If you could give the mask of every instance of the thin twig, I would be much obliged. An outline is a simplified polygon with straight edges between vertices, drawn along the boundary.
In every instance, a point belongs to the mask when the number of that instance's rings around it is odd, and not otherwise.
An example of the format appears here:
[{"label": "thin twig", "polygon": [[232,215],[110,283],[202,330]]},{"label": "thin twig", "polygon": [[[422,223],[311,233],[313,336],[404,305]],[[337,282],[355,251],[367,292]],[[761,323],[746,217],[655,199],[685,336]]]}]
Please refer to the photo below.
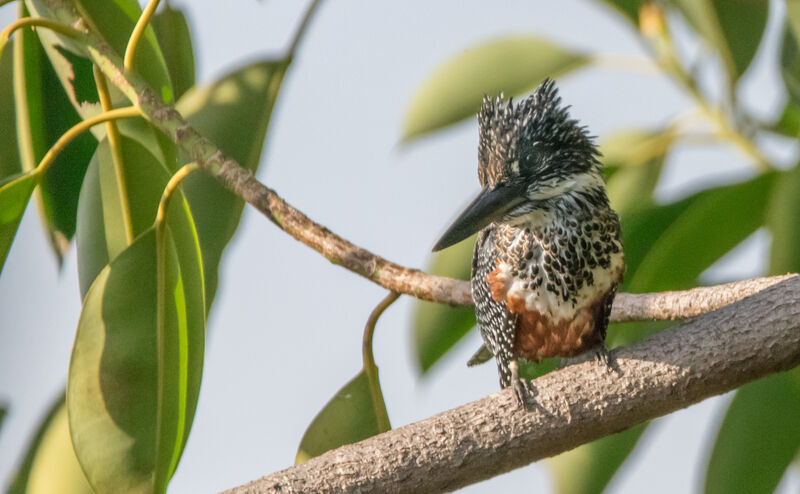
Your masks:
[{"label": "thin twig", "polygon": [[287,58],[291,59],[295,56],[299,44],[303,38],[313,16],[313,15],[320,3],[320,0],[312,0],[303,17],[288,48],[287,54]]},{"label": "thin twig", "polygon": [[[170,105],[165,103],[136,72],[124,73],[119,55],[94,31],[86,33],[89,55],[115,85],[135,104],[139,105],[142,114],[156,127],[167,135],[203,169],[218,179],[223,186],[253,206],[288,234],[318,252],[330,261],[366,278],[391,291],[409,295],[420,299],[457,306],[473,305],[469,282],[429,274],[393,263],[346,240],[314,221],[282,199],[276,192],[259,182],[252,173],[227,156],[194,128]],[[770,278],[723,285],[692,294],[694,305],[679,303],[681,291],[663,294],[633,295],[622,293],[616,297],[611,317],[612,321],[627,321],[639,319],[671,319],[697,315],[696,306],[711,311],[763,289],[764,284],[779,282],[782,278]],[[71,23],[79,20],[77,12],[64,6],[60,0],[41,0],[53,10],[52,15],[62,21]]]}]

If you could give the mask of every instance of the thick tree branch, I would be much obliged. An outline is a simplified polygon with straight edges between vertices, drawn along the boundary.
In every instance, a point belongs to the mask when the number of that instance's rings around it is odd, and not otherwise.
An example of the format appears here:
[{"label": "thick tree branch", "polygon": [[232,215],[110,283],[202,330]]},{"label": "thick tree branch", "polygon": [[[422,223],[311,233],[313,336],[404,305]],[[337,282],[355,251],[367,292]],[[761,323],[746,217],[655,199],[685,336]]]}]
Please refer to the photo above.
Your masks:
[{"label": "thick tree branch", "polygon": [[[227,156],[212,143],[193,128],[171,105],[165,104],[142,78],[134,71],[124,72],[122,58],[96,33],[89,29],[71,3],[63,0],[41,0],[41,4],[51,10],[42,14],[76,28],[85,36],[79,41],[86,46],[90,58],[106,75],[142,112],[154,125],[167,135],[203,169],[215,176],[226,188],[253,206],[291,236],[320,253],[331,262],[342,266],[392,291],[409,295],[425,300],[453,305],[473,305],[469,284],[464,281],[428,274],[419,270],[400,266],[349,242],[309,218],[282,199],[276,192],[259,182],[252,173]],[[672,292],[636,295],[622,293],[617,296],[611,316],[612,321],[626,321],[642,319],[672,319],[688,317],[734,302],[772,283],[777,283],[782,278],[771,278],[698,289],[687,292]],[[312,12],[317,3],[313,2],[308,12]],[[307,25],[307,16],[302,25]]]},{"label": "thick tree branch", "polygon": [[591,361],[557,370],[534,381],[536,401],[526,411],[517,406],[512,393],[507,390],[352,445],[342,447],[306,462],[230,490],[228,494],[323,492],[437,492],[453,490],[534,462],[688,406],[774,372],[788,370],[800,364],[800,277],[792,277],[741,301],[700,316],[626,348],[612,350],[621,374],[610,372]]}]

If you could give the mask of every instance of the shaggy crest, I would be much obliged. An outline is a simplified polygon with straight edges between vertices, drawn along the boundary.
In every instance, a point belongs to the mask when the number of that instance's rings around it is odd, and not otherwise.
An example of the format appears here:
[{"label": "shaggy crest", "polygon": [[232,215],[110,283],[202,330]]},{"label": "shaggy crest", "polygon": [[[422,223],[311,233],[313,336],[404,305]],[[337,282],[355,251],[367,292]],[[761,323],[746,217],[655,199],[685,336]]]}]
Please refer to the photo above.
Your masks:
[{"label": "shaggy crest", "polygon": [[492,186],[503,181],[519,179],[549,181],[596,169],[599,172],[598,152],[592,138],[585,127],[569,117],[568,106],[563,105],[554,82],[546,78],[531,95],[515,105],[511,97],[506,102],[501,92],[494,101],[485,95],[478,118],[480,129],[479,158],[479,178],[482,186]]}]

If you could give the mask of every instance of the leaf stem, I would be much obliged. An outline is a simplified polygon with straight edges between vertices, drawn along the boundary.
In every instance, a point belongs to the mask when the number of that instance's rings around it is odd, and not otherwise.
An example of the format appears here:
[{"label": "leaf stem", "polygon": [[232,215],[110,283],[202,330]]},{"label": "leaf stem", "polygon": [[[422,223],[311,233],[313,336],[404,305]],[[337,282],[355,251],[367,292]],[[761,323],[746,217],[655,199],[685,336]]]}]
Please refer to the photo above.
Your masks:
[{"label": "leaf stem", "polygon": [[82,33],[72,27],[65,24],[41,18],[27,17],[22,17],[13,22],[0,31],[0,58],[4,48],[14,31],[21,28],[28,27],[33,27],[37,26],[46,28],[73,39],[79,37]]},{"label": "leaf stem", "polygon": [[137,106],[130,106],[108,111],[82,121],[75,125],[64,133],[51,147],[36,167],[35,173],[40,176],[54,160],[67,144],[80,134],[95,125],[111,120],[130,117],[141,116],[141,112]]},{"label": "leaf stem", "polygon": [[152,15],[156,9],[159,3],[159,0],[150,0],[148,4],[140,16],[132,32],[128,42],[124,56],[123,68],[127,72],[131,70],[133,63],[136,49]]},{"label": "leaf stem", "polygon": [[370,315],[366,324],[363,339],[362,351],[364,371],[367,377],[371,392],[373,407],[378,423],[378,428],[380,432],[385,432],[391,429],[391,427],[386,410],[378,375],[377,367],[374,360],[372,344],[374,331],[377,322],[382,314],[400,295],[398,292],[391,292],[377,305]]},{"label": "leaf stem", "polygon": [[[124,171],[120,136],[115,121],[111,120],[106,122],[107,134],[112,162],[114,169],[118,196],[122,214],[126,239],[126,245],[131,245],[133,241],[133,228],[131,216],[130,205]],[[111,111],[113,107],[109,90],[104,76],[97,65],[93,65],[93,73],[102,109],[105,112]]]},{"label": "leaf stem", "polygon": [[177,171],[172,176],[166,185],[162,194],[159,204],[155,220],[155,224],[157,227],[165,223],[167,209],[173,193],[175,189],[184,178],[192,172],[198,169],[198,164],[194,161],[183,166]]},{"label": "leaf stem", "polygon": [[292,59],[295,55],[298,47],[307,29],[311,19],[319,4],[320,4],[320,0],[313,0],[307,9],[290,45],[287,54],[287,59]]}]

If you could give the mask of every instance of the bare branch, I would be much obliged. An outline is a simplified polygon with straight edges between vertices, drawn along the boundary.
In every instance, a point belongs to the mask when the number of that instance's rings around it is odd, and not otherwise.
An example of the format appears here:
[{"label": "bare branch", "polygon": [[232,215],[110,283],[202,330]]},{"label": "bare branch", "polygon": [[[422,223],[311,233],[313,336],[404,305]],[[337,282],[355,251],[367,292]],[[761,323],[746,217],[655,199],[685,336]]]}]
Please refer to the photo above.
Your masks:
[{"label": "bare branch", "polygon": [[[320,253],[328,260],[364,277],[391,291],[409,295],[425,300],[453,305],[473,305],[468,282],[429,274],[393,263],[352,243],[312,220],[282,199],[276,192],[259,182],[252,173],[225,155],[211,142],[195,130],[171,105],[165,104],[135,71],[124,73],[122,59],[99,35],[88,28],[76,10],[62,0],[43,0],[42,4],[52,9],[47,14],[60,22],[81,28],[86,35],[83,40],[88,44],[88,55],[106,75],[142,112],[152,124],[167,135],[203,169],[214,176],[229,190],[253,206],[289,235]],[[626,321],[638,319],[671,319],[687,317],[728,304],[781,279],[777,278],[746,282],[740,285],[725,285],[688,292],[673,292],[637,295],[618,294],[611,317],[612,321]]]},{"label": "bare branch", "polygon": [[790,369],[800,364],[800,277],[791,277],[755,295],[662,332],[635,345],[612,351],[622,374],[610,373],[593,361],[571,366],[535,379],[535,403],[526,411],[517,406],[512,393],[506,390],[421,421],[330,452],[301,464],[233,489],[228,494],[323,492],[410,492],[419,493],[449,491],[501,474],[688,406],[774,372]]}]

